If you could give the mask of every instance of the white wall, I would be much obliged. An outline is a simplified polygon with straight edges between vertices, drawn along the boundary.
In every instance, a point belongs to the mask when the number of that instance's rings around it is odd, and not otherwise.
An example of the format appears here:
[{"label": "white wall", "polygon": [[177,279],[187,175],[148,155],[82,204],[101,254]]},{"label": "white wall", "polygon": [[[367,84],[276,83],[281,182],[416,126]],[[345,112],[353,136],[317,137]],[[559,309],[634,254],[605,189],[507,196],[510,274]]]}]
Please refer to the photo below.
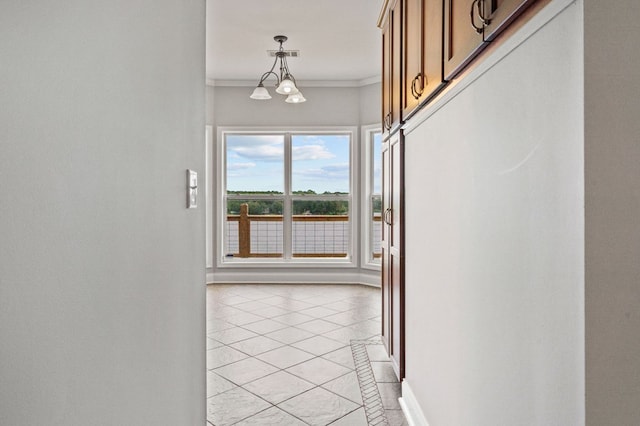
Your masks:
[{"label": "white wall", "polygon": [[365,125],[372,124],[377,124],[381,122],[381,107],[382,103],[381,96],[382,91],[380,82],[376,84],[371,84],[360,88],[359,96],[360,106],[360,115],[359,119],[361,124]]},{"label": "white wall", "polygon": [[457,94],[406,137],[406,382],[415,395],[428,423],[436,426],[481,425],[584,425],[584,286],[583,87],[582,6],[573,4],[485,72],[474,76],[477,80]]},{"label": "white wall", "polygon": [[215,94],[214,87],[210,86],[206,86],[206,105],[205,110],[206,124],[214,126],[215,122],[214,94]]},{"label": "white wall", "polygon": [[[361,87],[301,87],[308,102],[296,105],[284,103],[284,97],[276,94],[269,88],[273,98],[267,101],[256,101],[249,98],[254,87],[237,87],[219,86],[207,88],[207,122],[220,127],[315,127],[357,126],[377,123],[379,119],[381,91],[379,82]],[[378,271],[360,268],[360,255],[354,257],[355,266],[348,268],[341,267],[331,268],[298,268],[285,267],[279,268],[213,267],[208,275],[208,282],[316,282],[347,283],[352,282],[379,285],[380,277]],[[218,241],[214,228],[214,256],[217,256]],[[354,223],[356,229],[360,229],[360,216],[355,214]],[[360,158],[359,146],[355,155]]]},{"label": "white wall", "polygon": [[585,175],[586,197],[586,367],[587,423],[594,426],[640,424],[640,249],[640,51],[637,46],[640,35],[640,3],[634,0],[611,2],[589,0],[585,2]]},{"label": "white wall", "polygon": [[0,273],[0,425],[203,425],[205,417],[204,211],[185,209],[186,168],[204,171],[204,1],[152,0],[114,0],[107,2],[69,0],[62,2],[3,2],[0,8]]},{"label": "white wall", "polygon": [[359,88],[353,87],[338,88],[330,87],[301,87],[307,102],[300,104],[289,104],[284,101],[284,96],[276,94],[272,87],[268,88],[273,98],[265,101],[258,101],[248,98],[255,87],[214,87],[214,97],[215,121],[217,126],[354,126],[359,124]]}]

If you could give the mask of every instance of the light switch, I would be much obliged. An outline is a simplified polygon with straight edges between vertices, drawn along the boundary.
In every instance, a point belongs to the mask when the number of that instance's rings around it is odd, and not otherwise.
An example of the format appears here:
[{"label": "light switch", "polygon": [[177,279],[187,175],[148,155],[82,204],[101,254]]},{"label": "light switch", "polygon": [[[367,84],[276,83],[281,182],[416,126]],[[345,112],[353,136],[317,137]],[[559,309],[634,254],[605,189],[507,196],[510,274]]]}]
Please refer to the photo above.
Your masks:
[{"label": "light switch", "polygon": [[191,170],[187,170],[187,208],[197,208],[197,172]]}]

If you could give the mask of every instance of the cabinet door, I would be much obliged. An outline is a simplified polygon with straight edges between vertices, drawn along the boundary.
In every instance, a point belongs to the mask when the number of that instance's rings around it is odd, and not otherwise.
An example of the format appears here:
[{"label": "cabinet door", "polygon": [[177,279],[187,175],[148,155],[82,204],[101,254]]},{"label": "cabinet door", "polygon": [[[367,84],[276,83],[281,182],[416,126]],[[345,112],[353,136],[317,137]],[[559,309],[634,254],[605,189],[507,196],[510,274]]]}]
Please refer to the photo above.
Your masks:
[{"label": "cabinet door", "polygon": [[402,94],[403,108],[403,119],[407,119],[422,104],[426,102],[438,93],[444,86],[443,65],[443,5],[442,0],[403,0],[403,90]]},{"label": "cabinet door", "polygon": [[423,62],[424,50],[423,46],[424,42],[424,29],[422,15],[422,9],[424,5],[424,0],[403,0],[403,65],[402,69],[403,77],[403,116],[408,117],[419,104],[423,86],[424,75]]},{"label": "cabinet door", "polygon": [[523,11],[536,0],[482,0],[483,17],[485,22],[484,37],[484,41],[491,41],[503,30]]},{"label": "cabinet door", "polygon": [[401,107],[402,103],[401,96],[401,58],[402,2],[399,0],[391,7],[389,14],[389,18],[391,25],[391,45],[390,58],[391,62],[390,66],[391,70],[391,95],[391,132],[395,131],[401,123],[402,118],[401,113]]},{"label": "cabinet door", "polygon": [[381,111],[382,115],[381,120],[383,133],[387,133],[391,128],[391,45],[391,26],[387,18],[387,23],[384,25],[382,35],[382,80],[381,84],[382,88],[382,109]]},{"label": "cabinet door", "polygon": [[387,136],[394,131],[398,129],[402,119],[401,112],[401,31],[401,14],[402,2],[399,0],[393,2],[387,12],[383,26],[382,41],[382,123],[383,131]]},{"label": "cabinet door", "polygon": [[391,352],[391,328],[392,323],[391,312],[391,282],[390,251],[391,229],[387,219],[389,214],[391,203],[391,154],[389,140],[385,140],[382,145],[381,155],[382,165],[382,230],[381,253],[381,260],[382,266],[381,270],[382,298],[382,337],[383,343],[388,353]]},{"label": "cabinet door", "polygon": [[478,14],[481,0],[445,0],[444,27],[444,72],[446,80],[450,80],[457,74],[482,50],[485,42],[483,38],[484,26],[479,13]]},{"label": "cabinet door", "polygon": [[392,300],[391,307],[392,326],[391,333],[391,350],[390,357],[399,380],[404,379],[404,247],[404,174],[403,170],[404,164],[403,133],[399,132],[390,140],[391,164],[391,211],[388,219],[391,223],[391,229],[389,255],[390,255],[391,293]]},{"label": "cabinet door", "polygon": [[383,238],[382,279],[383,323],[382,331],[384,342],[399,380],[404,377],[404,259],[403,246],[404,242],[403,181],[403,158],[402,131],[394,134],[383,146],[382,156],[383,166]]}]

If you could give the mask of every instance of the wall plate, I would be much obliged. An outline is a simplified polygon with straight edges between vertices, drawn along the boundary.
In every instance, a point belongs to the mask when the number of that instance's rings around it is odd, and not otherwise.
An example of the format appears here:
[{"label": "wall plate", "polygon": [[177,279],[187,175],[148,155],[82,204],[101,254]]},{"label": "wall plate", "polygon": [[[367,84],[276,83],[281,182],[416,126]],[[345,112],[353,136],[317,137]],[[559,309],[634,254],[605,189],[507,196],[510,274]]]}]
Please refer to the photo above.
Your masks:
[{"label": "wall plate", "polygon": [[187,169],[187,208],[197,208],[197,172]]}]

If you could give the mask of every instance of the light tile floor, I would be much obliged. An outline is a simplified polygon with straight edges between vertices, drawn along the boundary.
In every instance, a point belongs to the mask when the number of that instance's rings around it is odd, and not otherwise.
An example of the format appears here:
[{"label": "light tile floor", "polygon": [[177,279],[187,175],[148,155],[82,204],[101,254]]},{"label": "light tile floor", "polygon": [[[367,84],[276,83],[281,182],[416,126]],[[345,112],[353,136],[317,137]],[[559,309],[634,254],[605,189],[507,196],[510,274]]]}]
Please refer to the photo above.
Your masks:
[{"label": "light tile floor", "polygon": [[[244,425],[305,425],[368,426],[350,344],[351,340],[375,339],[380,333],[380,290],[372,287],[353,285],[209,285],[207,290],[207,420],[212,426]],[[389,426],[407,425],[399,405],[400,387],[382,345],[367,345],[366,348]]]}]

